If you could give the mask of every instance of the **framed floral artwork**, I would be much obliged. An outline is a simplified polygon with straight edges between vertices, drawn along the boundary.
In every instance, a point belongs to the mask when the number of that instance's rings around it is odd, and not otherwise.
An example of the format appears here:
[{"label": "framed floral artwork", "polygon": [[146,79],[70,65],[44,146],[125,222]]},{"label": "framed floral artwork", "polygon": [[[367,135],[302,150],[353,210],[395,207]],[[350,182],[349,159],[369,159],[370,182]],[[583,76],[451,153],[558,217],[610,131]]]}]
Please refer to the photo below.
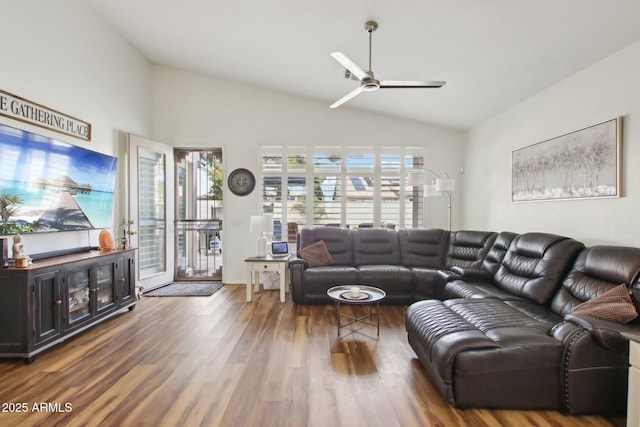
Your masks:
[{"label": "framed floral artwork", "polygon": [[618,117],[519,149],[512,152],[512,202],[608,197],[621,197],[621,118]]}]

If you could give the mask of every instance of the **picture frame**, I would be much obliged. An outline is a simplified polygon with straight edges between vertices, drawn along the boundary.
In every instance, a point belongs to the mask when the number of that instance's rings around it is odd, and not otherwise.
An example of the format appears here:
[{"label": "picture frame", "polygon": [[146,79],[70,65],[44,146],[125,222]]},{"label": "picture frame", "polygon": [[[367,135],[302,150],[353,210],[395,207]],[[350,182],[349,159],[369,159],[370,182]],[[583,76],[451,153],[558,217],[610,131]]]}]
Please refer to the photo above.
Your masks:
[{"label": "picture frame", "polygon": [[622,117],[617,117],[522,148],[512,151],[512,202],[559,200],[593,198],[613,198],[621,196],[621,135]]}]

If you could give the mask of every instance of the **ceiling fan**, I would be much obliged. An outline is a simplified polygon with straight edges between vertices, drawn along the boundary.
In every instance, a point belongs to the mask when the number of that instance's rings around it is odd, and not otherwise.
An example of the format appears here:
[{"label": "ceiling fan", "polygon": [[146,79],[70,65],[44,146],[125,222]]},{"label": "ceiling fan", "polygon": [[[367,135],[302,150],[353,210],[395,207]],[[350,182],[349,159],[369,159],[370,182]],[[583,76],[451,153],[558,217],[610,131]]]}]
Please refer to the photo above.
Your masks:
[{"label": "ceiling fan", "polygon": [[380,81],[375,78],[371,67],[372,33],[379,27],[376,21],[367,21],[364,26],[369,35],[369,70],[365,71],[345,55],[340,52],[335,52],[330,55],[346,68],[345,77],[360,81],[360,86],[348,94],[331,105],[330,108],[336,108],[353,98],[362,92],[367,91],[374,91],[380,89],[419,88],[438,88],[443,86],[447,82],[441,81],[407,81],[385,80]]}]

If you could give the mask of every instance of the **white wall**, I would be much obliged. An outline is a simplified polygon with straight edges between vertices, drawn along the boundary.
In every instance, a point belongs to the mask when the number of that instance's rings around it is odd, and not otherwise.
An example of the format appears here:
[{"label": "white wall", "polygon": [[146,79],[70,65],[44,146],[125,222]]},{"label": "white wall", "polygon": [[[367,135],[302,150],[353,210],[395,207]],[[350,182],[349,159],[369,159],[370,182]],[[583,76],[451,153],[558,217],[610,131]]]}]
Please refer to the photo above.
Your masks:
[{"label": "white wall", "polygon": [[[221,80],[161,67],[153,67],[82,0],[59,0],[55,2],[23,0],[3,3],[0,9],[3,33],[8,39],[0,45],[1,62],[0,89],[92,123],[92,141],[87,142],[1,117],[0,123],[25,129],[96,151],[119,157],[120,184],[116,193],[117,205],[113,228],[126,216],[126,186],[124,170],[127,160],[123,150],[127,131],[176,146],[199,147],[223,147],[226,173],[238,167],[247,167],[257,173],[259,168],[258,149],[264,145],[361,146],[417,145],[429,147],[429,167],[438,172],[451,174],[458,169],[463,137],[456,131],[345,108],[330,110],[326,104]],[[248,232],[248,217],[260,209],[259,193],[243,198],[225,193],[225,281],[236,284],[245,281],[243,258],[253,253],[255,237]],[[97,233],[68,232],[27,235],[24,240],[27,254],[97,244]],[[446,201],[434,199],[428,215],[432,226],[446,227]],[[454,200],[454,229],[460,223],[459,204]]]},{"label": "white wall", "polygon": [[[258,150],[263,145],[359,146],[422,145],[429,147],[429,168],[455,177],[453,228],[552,232],[571,236],[590,244],[605,243],[638,245],[640,234],[635,213],[640,211],[640,184],[637,158],[640,150],[640,80],[640,43],[634,44],[491,119],[463,135],[455,131],[343,107],[332,111],[323,103],[162,67],[153,67],[81,0],[60,0],[53,2],[22,0],[1,3],[3,42],[0,46],[2,61],[0,89],[90,122],[94,129],[91,143],[0,117],[0,123],[20,127],[103,153],[119,156],[119,172],[127,163],[122,151],[126,131],[178,146],[201,147],[223,147],[226,173],[240,166],[259,171]],[[511,203],[511,151],[609,118],[623,115],[623,198],[521,203]],[[259,211],[259,192],[243,198],[225,194],[226,242],[225,281],[232,283],[244,282],[243,257],[253,253],[254,238],[247,230],[248,216]],[[26,236],[27,252],[39,252],[97,243],[85,233],[52,233]],[[442,198],[434,202],[428,214],[433,226],[446,227],[446,201]],[[124,181],[117,190],[118,207],[114,228],[124,215],[126,191]],[[457,173],[461,162],[466,167],[464,176]]]},{"label": "white wall", "polygon": [[[87,142],[2,117],[0,123],[28,130],[95,151],[116,156],[120,154],[123,141],[123,131],[150,135],[151,109],[151,66],[143,57],[115,32],[83,0],[69,0],[45,1],[22,0],[3,2],[0,11],[3,40],[0,46],[2,68],[0,72],[0,89],[88,122],[92,124],[92,141]],[[97,233],[66,232],[62,233],[41,233],[23,236],[27,254],[97,244]],[[116,191],[116,215],[114,228],[124,215],[125,185],[121,182]],[[120,157],[118,167],[122,179],[126,159]]]},{"label": "white wall", "polygon": [[[447,172],[456,179],[462,152],[462,133],[415,122],[359,111],[345,107],[334,110],[327,108],[329,104],[163,67],[154,67],[153,138],[160,142],[182,147],[222,147],[225,175],[239,167],[248,168],[259,178],[261,164],[259,154],[261,147],[267,145],[304,146],[428,146],[428,167],[439,173]],[[249,232],[249,216],[260,212],[260,191],[255,191],[247,197],[238,197],[226,191],[224,195],[224,255],[223,280],[227,283],[243,283],[245,279],[244,258],[254,255],[256,237]],[[431,226],[446,228],[446,199],[442,197],[434,199],[428,214]],[[460,224],[459,203],[454,199],[453,228]],[[458,197],[461,191],[456,191],[453,196]]]},{"label": "white wall", "polygon": [[[637,214],[640,210],[640,181],[639,177],[640,134],[640,41],[629,47],[589,67],[480,125],[468,132],[465,162],[463,205],[463,224],[465,228],[512,231],[516,232],[537,231],[556,233],[576,238],[588,245],[599,244],[640,245],[640,235]],[[623,116],[622,180],[624,197],[612,199],[594,199],[517,203],[511,203],[511,151],[617,116]]]}]

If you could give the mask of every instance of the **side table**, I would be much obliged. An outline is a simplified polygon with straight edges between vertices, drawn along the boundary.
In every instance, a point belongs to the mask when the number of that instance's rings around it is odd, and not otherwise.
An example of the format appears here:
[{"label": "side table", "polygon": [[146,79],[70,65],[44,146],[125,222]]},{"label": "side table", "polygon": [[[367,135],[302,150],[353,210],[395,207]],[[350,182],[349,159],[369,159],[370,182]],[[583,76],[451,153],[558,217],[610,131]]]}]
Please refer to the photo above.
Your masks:
[{"label": "side table", "polygon": [[[382,299],[386,297],[386,293],[381,289],[372,286],[356,285],[343,285],[333,287],[327,290],[327,295],[335,302],[336,308],[336,315],[338,327],[338,336],[340,336],[340,332],[343,327],[348,326],[357,322],[363,323],[377,328],[377,335],[379,336],[380,315],[379,314],[379,304]],[[369,314],[363,316],[357,317],[350,316],[341,312],[341,304],[365,305],[369,305]],[[359,295],[355,296],[351,295],[351,290],[354,286],[359,288]],[[371,322],[373,315],[373,305],[376,304],[376,323]],[[345,323],[340,322],[342,317],[349,320]]]},{"label": "side table", "polygon": [[268,255],[265,257],[250,257],[245,259],[247,271],[246,288],[246,298],[247,302],[251,302],[252,296],[252,284],[255,292],[259,292],[259,280],[261,272],[278,272],[280,277],[280,298],[281,302],[285,302],[285,292],[288,292],[289,274],[288,264],[289,256],[281,257],[274,257]]}]

